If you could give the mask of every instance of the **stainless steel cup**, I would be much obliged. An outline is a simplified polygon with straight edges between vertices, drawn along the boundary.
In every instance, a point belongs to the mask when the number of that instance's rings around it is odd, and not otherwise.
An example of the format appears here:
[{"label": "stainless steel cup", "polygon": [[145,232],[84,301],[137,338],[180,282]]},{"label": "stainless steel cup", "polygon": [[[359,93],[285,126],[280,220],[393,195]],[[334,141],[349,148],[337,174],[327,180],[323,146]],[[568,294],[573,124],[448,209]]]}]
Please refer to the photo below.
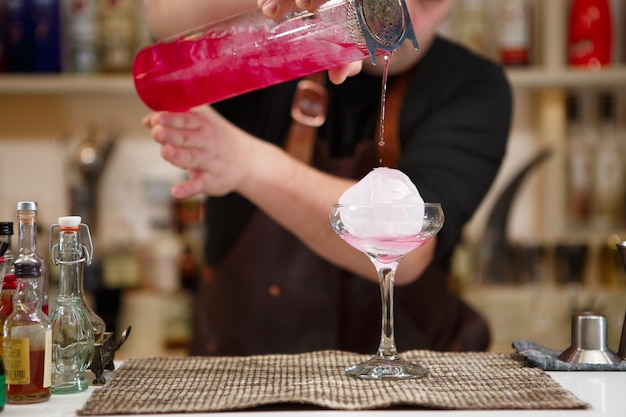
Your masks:
[{"label": "stainless steel cup", "polygon": [[573,315],[572,320],[572,343],[570,347],[560,354],[559,359],[566,362],[573,363],[606,364],[615,364],[621,362],[621,358],[607,348],[607,322],[605,316],[591,312],[578,312]]}]

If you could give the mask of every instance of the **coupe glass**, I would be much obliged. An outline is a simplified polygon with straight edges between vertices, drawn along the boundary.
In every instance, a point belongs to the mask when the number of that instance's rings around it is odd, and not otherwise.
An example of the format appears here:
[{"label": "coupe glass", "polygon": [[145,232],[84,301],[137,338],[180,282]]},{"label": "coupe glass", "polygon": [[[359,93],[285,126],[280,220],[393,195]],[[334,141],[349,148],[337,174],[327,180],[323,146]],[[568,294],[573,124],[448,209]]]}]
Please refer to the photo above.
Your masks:
[{"label": "coupe glass", "polygon": [[422,365],[404,360],[398,353],[395,342],[393,308],[393,288],[395,272],[400,261],[406,254],[422,246],[440,230],[444,222],[444,215],[440,203],[426,203],[422,205],[348,205],[336,204],[332,206],[329,217],[332,228],[343,240],[368,256],[377,270],[381,293],[382,309],[381,337],[377,353],[367,361],[345,368],[346,375],[363,379],[396,379],[419,378],[427,376],[428,372]]}]

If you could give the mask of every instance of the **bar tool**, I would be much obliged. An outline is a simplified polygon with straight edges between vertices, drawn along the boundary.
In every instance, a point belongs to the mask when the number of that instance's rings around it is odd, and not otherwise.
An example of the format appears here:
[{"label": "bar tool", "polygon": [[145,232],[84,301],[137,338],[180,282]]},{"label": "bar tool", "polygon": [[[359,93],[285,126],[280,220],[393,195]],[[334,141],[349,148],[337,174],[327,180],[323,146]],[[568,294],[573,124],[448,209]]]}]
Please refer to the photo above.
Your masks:
[{"label": "bar tool", "polygon": [[[622,358],[626,360],[626,313],[625,316],[621,335],[620,342],[617,354]],[[626,271],[626,241],[622,241],[617,243],[616,245],[623,263],[625,269]]]},{"label": "bar tool", "polygon": [[565,362],[583,364],[581,363],[596,364],[616,364],[621,362],[621,358],[607,348],[607,322],[605,316],[591,312],[586,311],[575,313],[572,318],[572,345],[559,355],[558,359]]},{"label": "bar tool", "polygon": [[94,347],[94,355],[89,368],[94,374],[95,378],[92,382],[93,385],[104,385],[106,381],[104,374],[104,370],[108,370],[111,371],[115,369],[114,362],[114,354],[123,344],[127,339],[131,331],[131,326],[128,326],[121,334],[119,339],[116,344],[113,332],[105,332],[104,334],[102,343],[96,344]]}]

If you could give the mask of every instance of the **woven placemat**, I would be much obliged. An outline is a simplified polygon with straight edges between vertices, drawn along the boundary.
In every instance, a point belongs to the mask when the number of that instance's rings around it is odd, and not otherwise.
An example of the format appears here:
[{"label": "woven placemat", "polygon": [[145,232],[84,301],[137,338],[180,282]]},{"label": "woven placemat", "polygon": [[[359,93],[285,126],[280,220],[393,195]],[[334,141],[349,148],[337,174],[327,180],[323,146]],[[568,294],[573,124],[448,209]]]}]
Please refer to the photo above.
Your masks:
[{"label": "woven placemat", "polygon": [[343,370],[347,366],[365,360],[368,356],[338,351],[321,351],[296,355],[271,355],[236,357],[133,358],[123,362],[104,386],[94,391],[78,414],[89,415],[184,413],[236,410],[272,405],[297,404],[344,410],[377,409],[395,406],[441,409],[561,409],[587,408],[588,405],[563,388],[541,369],[527,366],[517,353],[447,353],[428,351],[411,351],[401,354],[405,359],[418,361],[429,369],[429,376],[423,379],[392,381],[367,381],[344,376]]}]

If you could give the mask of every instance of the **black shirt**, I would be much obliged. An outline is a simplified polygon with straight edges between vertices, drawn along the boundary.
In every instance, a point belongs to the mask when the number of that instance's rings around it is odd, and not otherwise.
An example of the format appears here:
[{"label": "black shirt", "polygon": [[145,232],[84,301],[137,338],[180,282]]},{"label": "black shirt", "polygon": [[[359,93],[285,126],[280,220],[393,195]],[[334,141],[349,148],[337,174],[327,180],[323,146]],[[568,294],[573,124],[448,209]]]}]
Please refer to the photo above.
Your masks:
[{"label": "black shirt", "polygon": [[[425,201],[441,203],[446,217],[445,223],[438,237],[436,261],[446,264],[464,225],[470,218],[493,182],[504,156],[511,120],[511,89],[500,66],[446,39],[436,38],[432,46],[418,64],[405,96],[399,120],[401,155],[397,168],[406,173],[416,185]],[[372,140],[378,124],[382,79],[362,72],[339,85],[328,83],[329,97],[329,108],[325,124],[319,128],[318,136],[328,141],[333,156],[339,157],[349,155],[359,141]],[[282,144],[291,122],[290,111],[296,80],[230,99],[213,106],[235,124],[252,134],[275,144]],[[252,204],[235,193],[223,197],[207,199],[207,230],[206,256],[209,264],[219,261],[236,241],[253,209]],[[388,80],[390,85],[396,80],[392,77]]]}]

